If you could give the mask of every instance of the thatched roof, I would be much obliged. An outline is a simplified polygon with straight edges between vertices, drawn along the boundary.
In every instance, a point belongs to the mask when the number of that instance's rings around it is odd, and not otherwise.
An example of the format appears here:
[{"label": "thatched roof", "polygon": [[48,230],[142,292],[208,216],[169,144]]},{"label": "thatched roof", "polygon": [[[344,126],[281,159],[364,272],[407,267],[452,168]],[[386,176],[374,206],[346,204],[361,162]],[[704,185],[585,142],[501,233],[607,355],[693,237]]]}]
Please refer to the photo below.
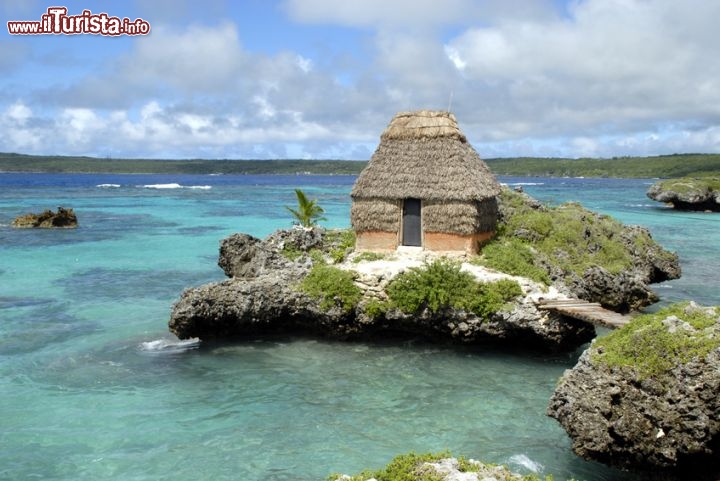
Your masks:
[{"label": "thatched roof", "polygon": [[413,112],[401,112],[395,115],[395,116],[381,136],[381,141],[388,140],[412,140],[442,138],[451,138],[456,139],[462,142],[467,142],[466,138],[457,125],[457,121],[453,114],[445,111],[438,111],[422,110]]},{"label": "thatched roof", "polygon": [[499,194],[500,187],[492,173],[463,135],[453,114],[448,112],[423,110],[414,112],[403,112],[396,115],[381,136],[381,141],[369,163],[356,180],[351,194],[354,199],[392,199],[415,198],[430,200],[453,200],[468,201],[488,199]]}]

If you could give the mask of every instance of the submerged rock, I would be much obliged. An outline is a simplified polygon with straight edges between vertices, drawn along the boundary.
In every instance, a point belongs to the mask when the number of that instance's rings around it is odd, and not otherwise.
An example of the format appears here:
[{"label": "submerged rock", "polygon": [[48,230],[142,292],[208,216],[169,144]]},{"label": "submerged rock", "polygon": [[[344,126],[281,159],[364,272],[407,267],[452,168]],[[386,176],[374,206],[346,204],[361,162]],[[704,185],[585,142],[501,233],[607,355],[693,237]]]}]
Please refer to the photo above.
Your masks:
[{"label": "submerged rock", "polygon": [[653,315],[641,316],[624,328],[594,342],[581,357],[575,367],[567,371],[561,379],[549,404],[548,415],[558,420],[572,439],[574,452],[584,458],[619,467],[667,474],[672,472],[680,479],[716,479],[720,472],[720,322],[720,308],[703,308],[691,303],[672,306]]},{"label": "submerged rock", "polygon": [[78,225],[77,217],[72,208],[66,209],[62,207],[58,207],[57,213],[51,210],[47,210],[39,214],[33,214],[33,213],[22,215],[13,220],[11,226],[17,228],[76,228]]},{"label": "submerged rock", "polygon": [[720,178],[716,177],[708,177],[696,178],[684,177],[686,178],[673,179],[661,181],[654,184],[649,188],[646,194],[651,199],[660,202],[671,204],[675,209],[682,210],[720,212]]}]

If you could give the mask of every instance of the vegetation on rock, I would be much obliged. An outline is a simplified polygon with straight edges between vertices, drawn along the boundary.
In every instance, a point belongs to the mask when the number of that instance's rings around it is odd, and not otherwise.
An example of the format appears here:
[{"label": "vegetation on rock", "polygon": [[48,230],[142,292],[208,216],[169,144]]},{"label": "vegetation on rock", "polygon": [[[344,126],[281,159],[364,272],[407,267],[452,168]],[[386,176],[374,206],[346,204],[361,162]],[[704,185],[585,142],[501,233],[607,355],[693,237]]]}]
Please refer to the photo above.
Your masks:
[{"label": "vegetation on rock", "polygon": [[340,263],[354,250],[355,242],[355,232],[351,229],[333,229],[327,230],[321,227],[315,226],[313,232],[317,232],[317,243],[313,238],[313,242],[308,243],[301,234],[285,238],[280,251],[285,258],[292,261],[298,261],[301,257],[306,256],[310,258],[314,263]]},{"label": "vegetation on rock", "polygon": [[547,285],[551,285],[551,280],[547,271],[535,264],[535,258],[537,251],[528,243],[516,238],[507,238],[505,239],[498,239],[483,247],[482,256],[473,258],[472,262],[479,265],[483,265],[492,269],[512,275],[528,278],[540,283]]},{"label": "vegetation on rock", "polygon": [[[355,476],[348,476],[335,474],[328,477],[328,481],[367,481],[373,479],[377,481],[444,481],[446,478],[429,464],[444,461],[451,461],[450,465],[458,473],[477,473],[475,479],[493,479],[507,481],[552,481],[553,477],[549,475],[542,478],[534,474],[526,475],[521,475],[513,473],[505,467],[491,464],[487,464],[461,457],[453,458],[449,452],[417,454],[413,452],[397,456],[385,467],[377,470],[365,470]],[[461,479],[468,479],[466,476]]]},{"label": "vegetation on rock", "polygon": [[[481,255],[475,262],[506,273],[526,277],[547,284],[551,281],[551,272],[567,275],[574,273],[581,276],[589,267],[600,266],[613,275],[633,267],[633,257],[622,240],[623,225],[611,217],[592,212],[575,203],[568,203],[555,207],[549,207],[527,203],[524,195],[505,188],[500,197],[505,213],[497,228],[497,236],[483,248]],[[640,233],[634,241],[637,247],[649,246],[654,243],[647,233]]]},{"label": "vegetation on rock", "polygon": [[338,263],[342,262],[354,249],[356,241],[356,235],[353,229],[338,229],[326,231],[324,243],[327,247],[327,250],[333,262]]},{"label": "vegetation on rock", "polygon": [[322,264],[316,264],[300,284],[300,290],[319,301],[321,310],[327,311],[336,306],[347,312],[351,311],[358,303],[362,295],[361,289],[354,284],[355,273]]},{"label": "vegetation on rock", "polygon": [[369,251],[358,253],[352,260],[353,263],[367,262],[385,259],[386,255],[382,253],[375,252]]},{"label": "vegetation on rock", "polygon": [[472,274],[461,270],[461,263],[445,258],[438,258],[418,268],[412,268],[398,275],[387,287],[387,294],[392,306],[408,314],[418,312],[426,308],[434,313],[449,308],[461,309],[485,318],[498,311],[510,300],[522,294],[522,290],[516,281],[502,280],[490,283],[478,282]]},{"label": "vegetation on rock", "polygon": [[317,200],[315,199],[310,200],[301,189],[295,189],[298,205],[296,209],[286,206],[286,208],[295,218],[298,224],[304,227],[312,227],[322,220],[328,220],[323,215],[325,210],[317,204]]},{"label": "vegetation on rock", "polygon": [[695,358],[703,359],[712,350],[720,347],[720,339],[717,329],[708,329],[720,323],[720,307],[704,308],[689,302],[684,302],[671,305],[653,314],[641,315],[625,326],[597,340],[594,346],[597,350],[592,360],[610,367],[626,367],[635,369],[642,378],[653,377],[666,373],[674,368]]},{"label": "vegetation on rock", "polygon": [[[565,271],[581,274],[589,267],[600,265],[613,274],[632,267],[632,258],[625,248],[619,236],[623,226],[620,222],[606,215],[595,214],[576,203],[567,203],[554,208],[534,209],[526,205],[516,209],[515,213],[499,226],[499,242],[517,238],[532,246],[535,251]],[[503,194],[504,199],[517,194],[507,189]]]},{"label": "vegetation on rock", "polygon": [[701,176],[685,177],[660,181],[652,185],[646,193],[648,197],[656,201],[672,204],[676,209],[685,210],[699,210],[720,211],[720,174],[714,173]]},{"label": "vegetation on rock", "polygon": [[696,176],[671,179],[664,180],[657,183],[663,190],[670,190],[679,193],[687,193],[699,190],[720,191],[720,175],[717,174],[700,177]]}]

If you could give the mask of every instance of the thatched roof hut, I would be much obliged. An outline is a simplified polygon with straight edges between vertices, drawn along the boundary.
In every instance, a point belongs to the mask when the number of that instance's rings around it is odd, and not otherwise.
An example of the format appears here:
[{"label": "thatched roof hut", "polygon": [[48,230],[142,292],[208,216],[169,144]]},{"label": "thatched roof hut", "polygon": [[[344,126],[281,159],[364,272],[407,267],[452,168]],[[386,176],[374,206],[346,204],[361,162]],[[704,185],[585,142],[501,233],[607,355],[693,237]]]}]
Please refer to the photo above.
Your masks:
[{"label": "thatched roof hut", "polygon": [[389,250],[401,245],[417,245],[429,250],[477,252],[480,243],[493,236],[497,219],[497,197],[500,187],[493,175],[459,129],[454,115],[448,112],[423,110],[396,114],[382,135],[380,143],[367,166],[356,180],[352,190],[351,223],[358,236],[357,247],[362,250]]}]

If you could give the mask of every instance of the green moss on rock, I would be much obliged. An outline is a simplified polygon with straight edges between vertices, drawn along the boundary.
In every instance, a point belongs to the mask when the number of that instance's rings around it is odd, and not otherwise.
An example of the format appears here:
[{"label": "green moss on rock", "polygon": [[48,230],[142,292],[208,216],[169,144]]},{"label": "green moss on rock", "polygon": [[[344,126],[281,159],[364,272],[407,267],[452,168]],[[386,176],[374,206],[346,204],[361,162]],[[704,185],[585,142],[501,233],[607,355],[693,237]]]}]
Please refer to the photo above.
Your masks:
[{"label": "green moss on rock", "polygon": [[[502,201],[515,206],[512,215],[508,216],[499,226],[496,242],[500,244],[508,244],[510,248],[518,248],[518,241],[551,263],[568,272],[573,272],[580,275],[590,267],[599,265],[614,274],[632,267],[632,257],[623,243],[620,235],[624,227],[620,222],[608,216],[594,213],[575,203],[568,203],[552,208],[548,207],[539,209],[522,202],[522,195],[506,189],[502,194]],[[491,250],[488,258],[490,263],[497,262],[497,255]]]},{"label": "green moss on rock", "polygon": [[367,481],[371,479],[378,481],[443,481],[447,479],[428,463],[444,463],[446,467],[450,467],[455,472],[449,479],[457,479],[457,473],[476,473],[475,480],[492,479],[507,481],[553,481],[553,477],[549,475],[541,477],[534,474],[524,475],[515,474],[506,467],[492,464],[487,464],[462,457],[454,458],[449,452],[417,454],[412,452],[395,457],[386,467],[376,470],[365,470],[358,474],[353,476],[335,474],[328,477],[328,481]]},{"label": "green moss on rock", "polygon": [[692,192],[711,191],[720,191],[720,176],[709,176],[707,177],[685,177],[665,180],[658,182],[659,187],[663,190],[675,192],[681,194],[686,194]]},{"label": "green moss on rock", "polygon": [[619,368],[625,367],[635,369],[642,378],[657,376],[668,372],[678,365],[686,363],[696,357],[702,359],[712,350],[720,347],[720,337],[717,326],[720,321],[720,307],[700,307],[693,303],[685,302],[671,305],[655,313],[639,316],[625,326],[596,341],[594,346],[596,350],[592,358],[592,362]]}]

